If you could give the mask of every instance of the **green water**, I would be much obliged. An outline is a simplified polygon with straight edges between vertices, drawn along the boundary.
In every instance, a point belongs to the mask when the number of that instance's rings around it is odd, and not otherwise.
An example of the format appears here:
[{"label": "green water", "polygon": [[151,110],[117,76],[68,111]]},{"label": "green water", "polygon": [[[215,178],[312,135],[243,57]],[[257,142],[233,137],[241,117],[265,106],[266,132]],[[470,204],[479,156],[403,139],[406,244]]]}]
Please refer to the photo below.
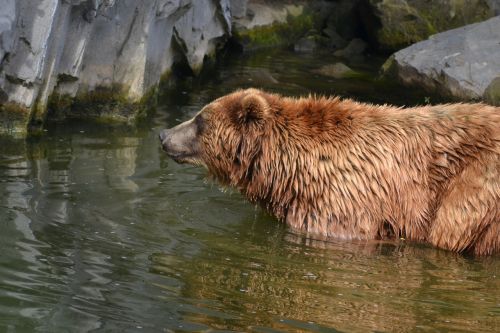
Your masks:
[{"label": "green water", "polygon": [[367,75],[364,79],[334,80],[310,72],[326,62],[323,57],[276,52],[229,59],[197,80],[188,79],[162,94],[161,106],[151,118],[136,129],[79,122],[53,124],[43,137],[29,141],[0,138],[0,332],[170,332],[174,331],[331,332],[500,332],[500,259],[464,257],[419,244],[326,242],[306,238],[289,230],[235,192],[220,190],[216,184],[205,181],[203,169],[175,164],[161,152],[157,136],[160,129],[172,126],[192,116],[207,102],[239,87],[258,85],[287,94],[336,93],[366,101],[412,105],[430,100],[427,94],[374,80],[380,60],[349,64]]}]

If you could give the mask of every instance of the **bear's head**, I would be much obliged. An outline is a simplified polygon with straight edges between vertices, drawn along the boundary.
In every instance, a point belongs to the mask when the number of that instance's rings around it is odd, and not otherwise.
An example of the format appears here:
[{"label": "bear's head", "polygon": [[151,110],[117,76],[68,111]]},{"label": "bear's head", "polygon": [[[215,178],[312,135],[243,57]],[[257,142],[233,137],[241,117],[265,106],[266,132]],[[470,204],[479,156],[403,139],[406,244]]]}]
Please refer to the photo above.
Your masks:
[{"label": "bear's head", "polygon": [[273,111],[271,107],[273,96],[256,89],[248,89],[238,91],[220,98],[207,105],[193,118],[170,129],[163,130],[160,135],[163,150],[178,163],[187,163],[205,166],[210,174],[225,185],[236,186],[241,189],[251,181],[256,160],[262,153],[262,138],[269,133],[265,129],[270,125]]}]

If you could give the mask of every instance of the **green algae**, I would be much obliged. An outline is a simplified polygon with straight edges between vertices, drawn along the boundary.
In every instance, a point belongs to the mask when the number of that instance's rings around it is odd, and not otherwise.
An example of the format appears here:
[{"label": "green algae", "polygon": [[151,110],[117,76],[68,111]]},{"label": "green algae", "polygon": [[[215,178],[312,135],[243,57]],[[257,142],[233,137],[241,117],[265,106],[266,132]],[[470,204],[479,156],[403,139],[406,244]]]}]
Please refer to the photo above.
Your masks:
[{"label": "green algae", "polygon": [[0,104],[0,135],[7,135],[15,137],[22,136],[26,136],[28,131],[28,127],[30,110],[27,108],[16,103],[8,102]]},{"label": "green algae", "polygon": [[412,44],[426,39],[433,34],[484,20],[493,16],[494,14],[487,4],[482,1],[476,0],[469,1],[457,0],[451,0],[444,3],[439,2],[433,3],[426,1],[422,1],[402,2],[398,0],[389,0],[374,5],[379,15],[381,26],[377,29],[372,29],[375,33],[375,38],[382,49],[391,50],[397,50]]},{"label": "green algae", "polygon": [[487,102],[493,105],[500,106],[500,77],[496,77],[490,84],[486,90],[483,97]]},{"label": "green algae", "polygon": [[[100,123],[112,123],[133,125],[147,118],[156,108],[158,101],[158,93],[160,84],[170,79],[172,72],[168,71],[161,76],[160,83],[149,88],[139,99],[134,99],[130,96],[128,87],[121,84],[115,84],[108,86],[99,86],[91,90],[81,92],[74,96],[65,93],[53,92],[48,98],[46,103],[37,100],[31,108],[23,106],[18,103],[12,102],[0,103],[0,135],[18,137],[37,136],[43,133],[48,124],[73,119],[83,119]],[[73,81],[71,76],[61,76],[57,79]]]},{"label": "green algae", "polygon": [[90,91],[81,92],[74,97],[67,94],[60,94],[55,92],[50,95],[47,105],[47,117],[46,121],[55,121],[67,119],[91,119],[102,122],[111,122],[132,123],[139,118],[144,116],[148,110],[152,108],[154,103],[154,97],[157,93],[156,87],[149,89],[140,100],[136,101],[130,98],[127,92],[128,90],[125,86],[118,84],[114,84],[110,86],[99,86]]}]

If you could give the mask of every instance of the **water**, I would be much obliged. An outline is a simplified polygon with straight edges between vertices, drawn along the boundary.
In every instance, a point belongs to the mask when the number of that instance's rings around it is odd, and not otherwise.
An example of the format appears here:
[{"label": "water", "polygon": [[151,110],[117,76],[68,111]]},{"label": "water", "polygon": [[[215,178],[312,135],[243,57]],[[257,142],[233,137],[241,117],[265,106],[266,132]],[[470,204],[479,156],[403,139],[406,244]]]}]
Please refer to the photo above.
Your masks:
[{"label": "water", "polygon": [[265,332],[410,332],[459,331],[488,332],[500,331],[500,258],[473,258],[461,256],[420,244],[327,242],[306,238],[289,230],[236,193],[205,181],[203,169],[177,165],[161,152],[157,136],[159,130],[189,118],[207,102],[240,86],[261,85],[270,90],[296,95],[310,92],[337,93],[366,101],[414,104],[436,100],[424,93],[373,80],[380,59],[350,65],[365,72],[366,77],[354,80],[332,80],[310,73],[325,61],[320,57],[277,52],[230,59],[200,79],[184,81],[163,94],[159,110],[137,129],[79,122],[54,124],[43,137],[29,141],[0,138],[0,332],[103,332],[242,331]]}]

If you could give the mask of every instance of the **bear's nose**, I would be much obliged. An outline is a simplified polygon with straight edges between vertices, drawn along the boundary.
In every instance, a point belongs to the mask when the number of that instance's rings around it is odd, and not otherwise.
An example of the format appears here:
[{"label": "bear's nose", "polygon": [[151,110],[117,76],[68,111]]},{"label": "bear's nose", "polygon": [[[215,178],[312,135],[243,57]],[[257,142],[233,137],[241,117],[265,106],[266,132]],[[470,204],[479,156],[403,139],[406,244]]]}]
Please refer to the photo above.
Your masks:
[{"label": "bear's nose", "polygon": [[168,130],[162,130],[159,135],[159,138],[162,143],[168,135]]}]

